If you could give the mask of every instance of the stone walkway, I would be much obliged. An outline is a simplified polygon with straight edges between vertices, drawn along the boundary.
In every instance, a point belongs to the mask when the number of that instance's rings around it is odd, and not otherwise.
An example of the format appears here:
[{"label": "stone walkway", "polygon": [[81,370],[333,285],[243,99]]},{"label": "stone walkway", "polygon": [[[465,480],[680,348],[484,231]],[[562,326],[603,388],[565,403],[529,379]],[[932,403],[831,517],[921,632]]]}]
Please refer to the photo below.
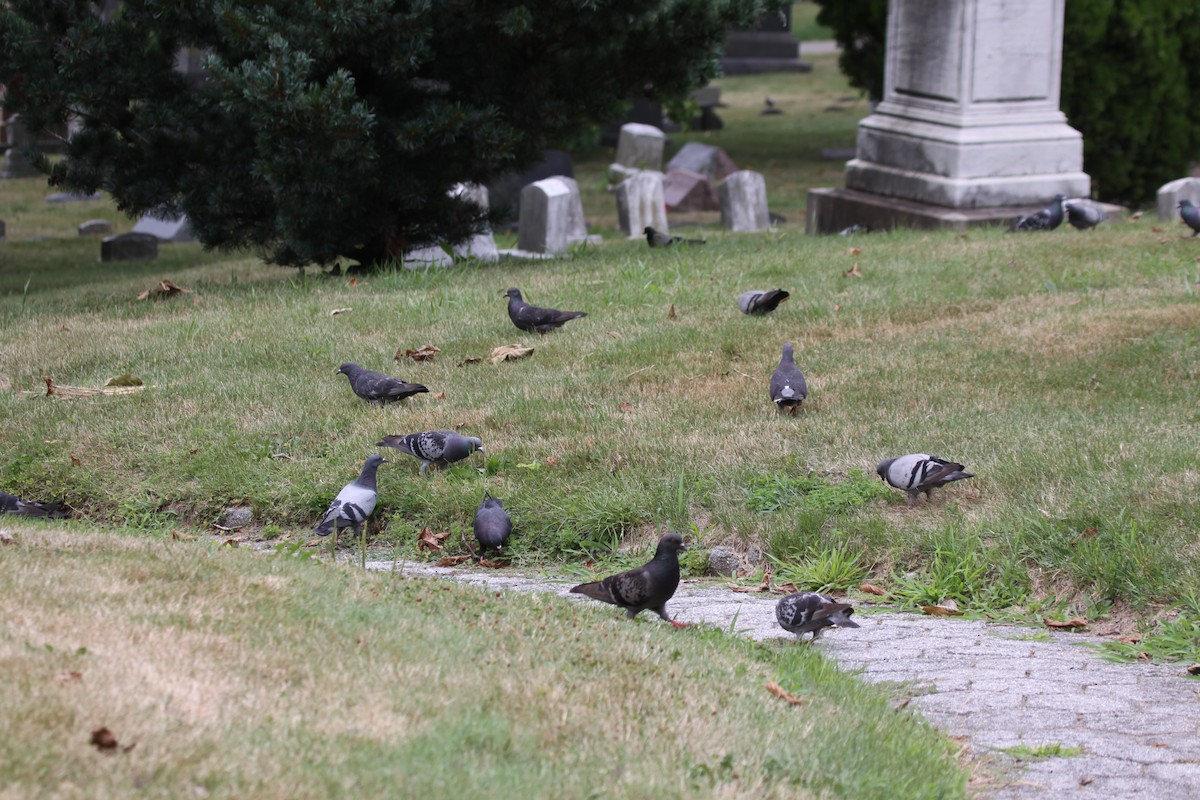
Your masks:
[{"label": "stone walkway", "polygon": [[[898,613],[861,613],[854,616],[862,628],[829,631],[815,645],[846,670],[860,671],[865,681],[904,683],[913,695],[910,705],[951,736],[965,739],[974,754],[991,760],[996,776],[980,793],[989,800],[1117,800],[1123,798],[1200,799],[1200,680],[1183,677],[1183,667],[1112,663],[1079,643],[1093,640],[1079,634],[1051,633],[1025,627]],[[756,639],[794,639],[774,622],[774,605],[779,596],[735,593],[723,588],[700,588],[684,584],[668,606],[679,621],[706,623]],[[477,572],[402,562],[403,571],[515,591],[551,591],[579,602],[579,596],[566,594],[573,582],[517,576],[507,571]],[[1006,749],[1043,747],[1080,748],[1076,756],[1013,760]],[[368,569],[390,570],[393,562],[368,562]]]}]

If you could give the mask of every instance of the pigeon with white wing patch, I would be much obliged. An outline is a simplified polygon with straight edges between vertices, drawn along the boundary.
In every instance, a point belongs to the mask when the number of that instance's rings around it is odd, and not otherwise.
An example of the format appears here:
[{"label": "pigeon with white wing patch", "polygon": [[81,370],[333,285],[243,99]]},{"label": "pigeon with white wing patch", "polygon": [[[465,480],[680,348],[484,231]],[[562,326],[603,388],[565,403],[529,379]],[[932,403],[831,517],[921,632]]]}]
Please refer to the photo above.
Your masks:
[{"label": "pigeon with white wing patch", "polygon": [[791,295],[783,289],[774,290],[750,290],[740,294],[738,300],[739,309],[746,315],[758,315],[772,312]]},{"label": "pigeon with white wing patch", "polygon": [[377,468],[387,460],[377,454],[373,454],[367,458],[358,477],[342,489],[331,503],[320,523],[316,526],[315,532],[322,537],[347,527],[351,527],[356,535],[361,534],[361,525],[373,512],[378,501],[377,484]]},{"label": "pigeon with white wing patch", "polygon": [[793,415],[799,409],[806,398],[808,391],[804,375],[795,365],[793,344],[789,342],[783,345],[781,359],[770,380],[769,389],[771,400],[775,404],[777,413],[786,412]]},{"label": "pigeon with white wing patch", "polygon": [[464,436],[453,431],[443,430],[435,430],[399,435],[387,435],[375,445],[396,448],[421,460],[420,474],[428,478],[427,469],[431,464],[440,467],[463,460],[476,451],[483,451],[484,447],[480,438]]},{"label": "pigeon with white wing patch", "polygon": [[791,594],[779,600],[776,606],[776,616],[780,626],[802,639],[805,633],[811,632],[813,642],[817,639],[827,627],[857,628],[861,626],[849,619],[854,610],[849,604],[836,602],[831,598],[815,592],[804,592]]},{"label": "pigeon with white wing patch", "polygon": [[908,496],[908,505],[913,506],[923,491],[928,500],[931,496],[931,490],[955,481],[975,477],[972,473],[964,472],[964,465],[921,453],[905,455],[880,462],[877,466],[876,472],[879,477],[893,487],[905,491]]}]

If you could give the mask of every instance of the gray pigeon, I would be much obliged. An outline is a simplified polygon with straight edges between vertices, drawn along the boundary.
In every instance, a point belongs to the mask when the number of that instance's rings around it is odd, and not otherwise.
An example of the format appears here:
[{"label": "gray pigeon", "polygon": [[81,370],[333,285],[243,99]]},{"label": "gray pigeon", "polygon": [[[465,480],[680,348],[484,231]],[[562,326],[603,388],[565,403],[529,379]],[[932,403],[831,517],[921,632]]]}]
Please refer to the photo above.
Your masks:
[{"label": "gray pigeon", "polygon": [[849,604],[838,603],[829,597],[814,592],[793,593],[780,599],[776,606],[776,616],[780,626],[802,639],[805,633],[812,632],[812,641],[816,640],[827,627],[859,628],[858,624],[848,619],[854,610]]},{"label": "gray pigeon", "polygon": [[587,312],[577,311],[560,311],[556,309],[533,306],[524,301],[521,291],[517,288],[510,288],[504,293],[508,298],[508,313],[513,324],[521,330],[543,334],[560,327],[568,321],[587,316]]},{"label": "gray pigeon", "polygon": [[63,502],[42,502],[28,501],[14,495],[4,492],[0,492],[0,514],[29,517],[40,517],[58,519],[67,518],[69,513]]},{"label": "gray pigeon", "polygon": [[1200,208],[1193,204],[1190,199],[1184,199],[1179,202],[1178,206],[1182,220],[1193,230],[1193,238],[1200,234]]},{"label": "gray pigeon", "polygon": [[786,411],[793,416],[807,397],[807,386],[803,373],[794,365],[793,344],[789,342],[783,345],[780,362],[771,377],[769,388],[771,400],[775,403],[777,414]]},{"label": "gray pigeon", "polygon": [[373,512],[377,503],[377,470],[380,464],[386,463],[386,459],[376,453],[367,458],[358,477],[342,489],[331,503],[320,523],[316,526],[315,532],[322,537],[349,526],[356,535],[361,534],[361,525]]},{"label": "gray pigeon", "polygon": [[965,472],[962,464],[950,462],[927,454],[918,453],[905,455],[880,462],[876,470],[878,476],[893,487],[907,492],[909,506],[914,506],[920,493],[924,492],[928,500],[931,496],[931,490],[955,481],[975,477],[972,473]]},{"label": "gray pigeon", "polygon": [[479,545],[478,555],[481,561],[486,550],[490,548],[501,552],[512,531],[512,522],[500,499],[494,498],[485,491],[483,499],[475,515],[473,527],[474,533]]},{"label": "gray pigeon", "polygon": [[677,244],[702,245],[706,243],[705,240],[695,239],[686,239],[682,237],[660,232],[650,226],[646,226],[644,229],[648,244],[651,248],[668,247]]},{"label": "gray pigeon", "polygon": [[1066,213],[1067,220],[1071,226],[1078,230],[1090,230],[1108,219],[1107,213],[1089,200],[1076,198],[1064,200],[1063,206]]},{"label": "gray pigeon", "polygon": [[1050,205],[1032,215],[1019,217],[1015,222],[1012,231],[1052,231],[1061,225],[1064,217],[1064,208],[1063,204],[1066,199],[1065,195],[1060,193],[1056,195]]},{"label": "gray pigeon", "polygon": [[740,294],[738,300],[738,306],[743,313],[748,315],[765,314],[773,311],[790,296],[787,291],[780,289],[766,291],[760,290],[750,290]]},{"label": "gray pigeon", "polygon": [[628,618],[632,619],[643,610],[651,610],[666,621],[677,627],[685,627],[687,624],[674,621],[667,614],[666,605],[677,589],[680,580],[679,551],[687,550],[681,536],[675,533],[667,533],[659,540],[654,558],[644,566],[604,578],[600,581],[581,584],[573,587],[570,591],[626,609]]},{"label": "gray pigeon", "polygon": [[482,452],[484,448],[480,438],[463,436],[454,431],[434,430],[400,435],[387,435],[375,445],[396,448],[421,460],[420,474],[428,478],[427,469],[431,463],[440,467],[465,459],[477,450]]},{"label": "gray pigeon", "polygon": [[429,391],[426,386],[397,379],[363,368],[352,362],[345,362],[338,368],[337,373],[346,375],[354,393],[363,399],[377,405],[402,400],[412,395]]}]

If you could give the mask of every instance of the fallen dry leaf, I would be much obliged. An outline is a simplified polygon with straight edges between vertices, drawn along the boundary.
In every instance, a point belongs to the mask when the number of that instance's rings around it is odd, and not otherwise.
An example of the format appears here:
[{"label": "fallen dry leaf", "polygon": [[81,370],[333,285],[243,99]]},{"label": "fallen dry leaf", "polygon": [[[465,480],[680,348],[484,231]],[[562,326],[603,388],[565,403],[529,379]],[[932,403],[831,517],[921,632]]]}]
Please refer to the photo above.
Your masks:
[{"label": "fallen dry leaf", "polygon": [[834,306],[834,311],[836,312],[841,310],[841,304],[835,303]]},{"label": "fallen dry leaf", "polygon": [[1151,230],[1155,233],[1160,233],[1160,234],[1165,232],[1163,228],[1159,226],[1152,226]]},{"label": "fallen dry leaf", "polygon": [[1193,664],[1186,668],[1186,672],[1191,675],[1200,675],[1200,663],[1196,663],[1198,664]]},{"label": "fallen dry leaf", "polygon": [[545,459],[545,463],[550,466],[559,466],[559,461],[556,456],[550,456]]},{"label": "fallen dry leaf", "polygon": [[185,289],[175,284],[169,280],[161,280],[154,288],[144,291],[137,295],[136,300],[145,300],[153,297],[157,299],[173,296],[182,293],[190,293],[191,290]]},{"label": "fallen dry leaf", "polygon": [[69,454],[70,460],[73,466],[81,466],[82,462],[77,456],[73,454]]},{"label": "fallen dry leaf", "polygon": [[399,361],[406,357],[419,362],[432,361],[441,350],[437,347],[428,343],[416,349],[397,349],[393,359]]},{"label": "fallen dry leaf", "polygon": [[622,412],[630,412],[633,408],[633,404],[628,402],[622,402],[619,407]]},{"label": "fallen dry leaf", "polygon": [[12,534],[4,530],[0,530],[0,544],[6,545],[8,544],[12,544],[15,540]]},{"label": "fallen dry leaf", "polygon": [[498,364],[504,361],[514,360],[524,358],[533,354],[534,348],[521,346],[514,344],[508,344],[494,348],[489,358],[492,364]]},{"label": "fallen dry leaf", "polygon": [[805,701],[784,689],[777,683],[773,680],[769,680],[766,684],[766,689],[772,694],[780,698],[793,705],[803,705]]},{"label": "fallen dry leaf", "polygon": [[1088,623],[1087,620],[1081,617],[1077,617],[1061,621],[1044,618],[1044,622],[1046,626],[1055,629],[1077,629],[1087,627]]},{"label": "fallen dry leaf", "polygon": [[1144,212],[1143,211],[1139,211],[1130,215],[1128,219],[1132,222],[1136,222],[1138,220],[1143,216]]},{"label": "fallen dry leaf", "polygon": [[667,314],[667,318],[673,320],[677,319],[678,317],[674,304],[672,303],[669,307]]},{"label": "fallen dry leaf", "polygon": [[231,537],[226,539],[223,543],[223,547],[224,546],[235,548],[239,546],[239,541]]},{"label": "fallen dry leaf", "polygon": [[1141,641],[1143,637],[1138,633],[1131,634],[1118,637],[1116,641],[1123,643],[1137,643]]},{"label": "fallen dry leaf", "polygon": [[869,594],[879,596],[886,596],[887,594],[886,590],[869,583],[862,583],[859,588],[862,591]]},{"label": "fallen dry leaf", "polygon": [[775,585],[771,590],[772,593],[785,595],[797,593],[799,590],[795,583],[791,582]]},{"label": "fallen dry leaf", "polygon": [[855,246],[848,249],[847,253],[850,255],[859,255],[861,252],[861,248],[856,246]]},{"label": "fallen dry leaf", "polygon": [[1137,656],[1137,660],[1147,662],[1152,662],[1152,656],[1147,652],[1140,652]]},{"label": "fallen dry leaf", "polygon": [[458,556],[445,556],[436,562],[435,566],[442,567],[448,567],[455,566],[471,559],[471,555],[460,555]]},{"label": "fallen dry leaf", "polygon": [[60,683],[66,683],[82,680],[82,672],[78,671],[68,671],[59,674],[56,680]]},{"label": "fallen dry leaf", "polygon": [[353,288],[357,287],[358,283],[358,277],[351,277],[349,281],[349,287]]},{"label": "fallen dry leaf", "polygon": [[858,262],[855,262],[851,269],[846,271],[844,274],[847,277],[854,277],[858,278],[862,277]]},{"label": "fallen dry leaf", "polygon": [[608,334],[611,337],[617,339],[623,339],[622,335],[616,331],[609,331]]},{"label": "fallen dry leaf", "polygon": [[440,551],[444,549],[441,542],[450,536],[449,532],[438,534],[433,533],[429,527],[424,527],[418,536],[418,548],[423,549],[436,550]]},{"label": "fallen dry leaf", "polygon": [[120,745],[114,734],[106,727],[102,727],[92,731],[90,743],[98,749],[102,751],[113,751]]},{"label": "fallen dry leaf", "polygon": [[459,362],[457,366],[461,367],[466,365],[479,363],[483,360],[478,357],[468,357]]},{"label": "fallen dry leaf", "polygon": [[173,530],[170,533],[170,539],[182,541],[194,541],[196,537],[192,535]]},{"label": "fallen dry leaf", "polygon": [[[110,386],[98,388],[69,386],[55,383],[52,377],[43,375],[42,379],[46,386],[45,397],[56,397],[60,399],[76,399],[86,397],[92,397],[100,395],[121,395],[139,392],[147,388],[145,385],[131,386]],[[31,395],[42,394],[39,392],[23,391],[22,394]]]},{"label": "fallen dry leaf", "polygon": [[330,316],[334,316],[342,314],[352,312],[352,307],[345,307],[343,308],[338,308],[332,309],[329,313]]},{"label": "fallen dry leaf", "polygon": [[959,610],[956,602],[951,599],[936,605],[922,606],[923,613],[936,616],[961,616],[963,612]]},{"label": "fallen dry leaf", "polygon": [[446,399],[446,393],[443,391],[433,395],[434,399]]}]

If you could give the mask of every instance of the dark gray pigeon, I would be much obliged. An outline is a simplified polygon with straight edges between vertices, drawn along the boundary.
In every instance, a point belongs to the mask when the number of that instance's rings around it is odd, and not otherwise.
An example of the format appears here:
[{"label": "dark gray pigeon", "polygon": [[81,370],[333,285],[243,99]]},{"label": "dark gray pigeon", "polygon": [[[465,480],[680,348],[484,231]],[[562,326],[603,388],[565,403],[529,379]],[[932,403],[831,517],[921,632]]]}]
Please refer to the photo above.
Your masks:
[{"label": "dark gray pigeon", "polygon": [[668,247],[677,244],[702,245],[706,243],[705,240],[695,239],[689,239],[660,232],[650,226],[646,226],[644,230],[649,246],[653,248],[664,247]]},{"label": "dark gray pigeon", "polygon": [[1064,201],[1063,205],[1068,223],[1077,230],[1090,230],[1108,219],[1107,213],[1089,200],[1077,198],[1073,198]]},{"label": "dark gray pigeon", "polygon": [[0,492],[0,514],[29,517],[39,517],[61,519],[69,516],[69,511],[62,502],[38,502],[25,500],[17,496],[4,492]]},{"label": "dark gray pigeon", "polygon": [[346,375],[354,393],[363,399],[377,405],[402,400],[415,394],[429,392],[428,388],[420,384],[407,382],[363,368],[352,362],[345,362],[338,368],[337,373]]},{"label": "dark gray pigeon", "polygon": [[975,477],[972,473],[965,472],[962,464],[955,463],[925,454],[920,453],[905,455],[880,462],[876,470],[879,477],[893,487],[907,492],[909,506],[915,505],[920,493],[924,492],[928,500],[931,496],[931,490],[955,481]]},{"label": "dark gray pigeon", "polygon": [[769,387],[771,400],[775,403],[777,414],[786,411],[793,416],[807,397],[807,386],[803,373],[794,365],[793,344],[789,342],[783,345],[780,362],[771,377]]},{"label": "dark gray pigeon", "polygon": [[386,459],[375,453],[367,458],[358,477],[342,489],[331,503],[321,521],[314,530],[319,536],[324,536],[347,527],[351,527],[356,535],[361,534],[361,525],[373,512],[377,503],[377,470],[380,464],[386,463]]},{"label": "dark gray pigeon", "polygon": [[1193,230],[1193,237],[1200,235],[1200,208],[1193,204],[1190,199],[1185,199],[1179,202],[1178,206],[1182,220]]},{"label": "dark gray pigeon", "polygon": [[396,448],[421,460],[420,474],[428,478],[427,469],[430,464],[441,467],[465,459],[477,450],[482,452],[484,448],[480,438],[463,436],[454,431],[434,430],[400,435],[387,435],[375,445]]},{"label": "dark gray pigeon", "polygon": [[739,309],[745,314],[751,315],[758,314],[765,314],[773,311],[790,296],[788,291],[780,289],[766,291],[760,290],[750,290],[740,294],[738,300]]},{"label": "dark gray pigeon", "polygon": [[560,327],[568,321],[587,316],[587,312],[577,311],[560,311],[556,309],[533,306],[525,302],[519,288],[510,288],[504,293],[508,298],[508,313],[513,324],[521,330],[543,334]]},{"label": "dark gray pigeon", "polygon": [[859,628],[858,624],[849,619],[854,609],[848,604],[835,602],[832,598],[813,592],[804,592],[791,594],[779,600],[776,606],[776,616],[780,626],[802,639],[805,633],[812,632],[812,640],[815,641],[827,627]]},{"label": "dark gray pigeon", "polygon": [[1061,225],[1064,217],[1064,203],[1066,196],[1061,193],[1055,196],[1050,205],[1032,215],[1019,217],[1014,224],[1012,231],[1052,231]]},{"label": "dark gray pigeon", "polygon": [[659,540],[654,558],[644,566],[604,578],[600,581],[581,584],[573,587],[570,591],[626,609],[628,618],[632,619],[643,610],[651,610],[666,621],[677,627],[685,627],[687,624],[674,621],[667,614],[666,605],[677,589],[680,579],[679,552],[686,549],[682,537],[675,533],[667,533]]},{"label": "dark gray pigeon", "polygon": [[475,515],[473,527],[474,533],[479,545],[478,557],[482,560],[484,553],[490,548],[500,553],[508,539],[512,530],[512,522],[500,499],[494,498],[485,491],[483,499]]}]

